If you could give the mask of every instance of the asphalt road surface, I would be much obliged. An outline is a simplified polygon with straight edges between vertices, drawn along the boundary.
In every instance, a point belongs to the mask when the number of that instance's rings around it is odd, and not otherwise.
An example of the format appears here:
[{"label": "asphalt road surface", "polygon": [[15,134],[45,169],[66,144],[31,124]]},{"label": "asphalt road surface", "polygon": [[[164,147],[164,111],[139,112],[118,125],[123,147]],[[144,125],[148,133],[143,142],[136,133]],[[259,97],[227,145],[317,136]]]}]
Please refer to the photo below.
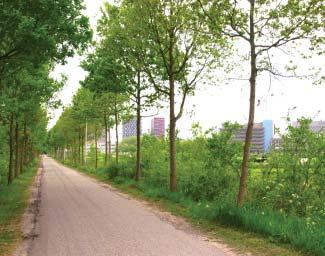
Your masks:
[{"label": "asphalt road surface", "polygon": [[145,204],[136,200],[128,198],[113,190],[104,187],[99,183],[75,171],[61,165],[48,157],[44,157],[44,166],[45,172],[42,182],[38,237],[35,238],[32,244],[30,254],[32,256],[153,256],[217,256],[228,255],[225,250],[219,248],[199,235],[189,231],[180,229],[174,225],[160,217]]}]

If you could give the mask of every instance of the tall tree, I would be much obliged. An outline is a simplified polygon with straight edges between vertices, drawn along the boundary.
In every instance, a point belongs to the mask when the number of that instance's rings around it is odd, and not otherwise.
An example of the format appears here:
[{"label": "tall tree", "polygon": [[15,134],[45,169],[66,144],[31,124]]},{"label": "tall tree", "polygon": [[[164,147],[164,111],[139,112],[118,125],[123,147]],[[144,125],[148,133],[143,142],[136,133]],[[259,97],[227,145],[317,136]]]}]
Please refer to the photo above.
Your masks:
[{"label": "tall tree", "polygon": [[219,21],[215,19],[218,16],[224,18],[228,24],[222,32],[229,37],[242,41],[248,45],[247,54],[249,56],[250,66],[249,83],[250,87],[249,110],[249,114],[243,156],[239,189],[237,200],[238,207],[243,204],[247,186],[250,150],[254,122],[256,99],[257,76],[264,72],[268,72],[273,75],[285,76],[281,71],[279,72],[274,64],[274,60],[280,51],[288,49],[295,50],[299,41],[307,41],[311,48],[317,50],[321,53],[319,46],[324,43],[325,39],[324,34],[324,24],[325,20],[323,0],[300,0],[278,1],[265,0],[263,1],[256,0],[242,1],[233,0],[219,1],[198,0],[202,9],[208,18],[212,31],[217,27],[219,32]]},{"label": "tall tree", "polygon": [[0,39],[1,43],[0,48],[0,64],[1,70],[10,61],[16,62],[22,60],[32,61],[36,64],[50,58],[54,60],[63,61],[67,56],[71,57],[77,48],[85,48],[91,36],[89,25],[88,18],[81,13],[84,8],[82,0],[71,1],[67,0],[49,1],[37,0],[30,2],[22,0],[10,1],[12,0],[5,0],[0,2],[0,28],[1,26]]},{"label": "tall tree", "polygon": [[[7,123],[8,124],[9,159],[8,168],[8,183],[12,182],[13,178],[19,174],[19,161],[20,153],[27,154],[19,150],[19,137],[22,119],[27,115],[35,113],[42,105],[47,103],[53,95],[63,84],[48,77],[51,69],[47,66],[43,66],[35,68],[32,64],[27,66],[23,69],[20,69],[18,73],[11,73],[9,77],[8,75],[2,77],[2,91],[0,101],[2,106],[1,117],[2,123]],[[24,139],[27,140],[25,131]],[[29,125],[25,121],[25,126]],[[26,146],[27,141],[23,142]],[[26,147],[22,148],[27,151]]]},{"label": "tall tree", "polygon": [[105,54],[111,51],[115,52],[115,58],[119,60],[120,66],[124,70],[125,88],[125,92],[129,97],[131,101],[130,107],[134,110],[136,118],[136,134],[137,142],[135,176],[135,180],[139,180],[141,176],[141,126],[142,112],[154,105],[158,96],[157,92],[152,89],[144,71],[144,58],[146,58],[146,51],[150,50],[149,46],[145,45],[146,41],[142,40],[140,31],[141,27],[133,26],[133,19],[129,12],[127,6],[118,7],[107,3],[103,11],[103,15],[98,24],[98,30],[102,40],[101,39],[100,47],[108,49],[100,52]]},{"label": "tall tree", "polygon": [[109,97],[108,100],[112,103],[115,128],[115,157],[116,163],[118,163],[119,157],[119,139],[118,126],[124,114],[129,111],[128,101],[128,97],[126,93],[126,86],[127,82],[125,70],[122,63],[119,62],[118,54],[111,48],[97,47],[95,52],[89,55],[86,61],[81,65],[89,73],[84,82],[82,82],[82,86],[89,89],[97,94],[109,93]]},{"label": "tall tree", "polygon": [[165,96],[169,102],[169,119],[170,167],[170,191],[177,191],[176,154],[176,123],[182,116],[186,99],[189,95],[194,94],[197,84],[202,74],[212,63],[218,59],[220,47],[225,44],[222,35],[217,39],[211,37],[207,30],[207,26],[200,18],[200,7],[197,1],[188,0],[184,1],[177,0],[159,1],[139,0],[141,1],[125,1],[125,5],[130,9],[129,13],[132,17],[134,27],[140,27],[138,39],[147,40],[146,44],[151,49],[146,53],[150,55],[145,58],[145,62],[144,69],[155,90]]}]

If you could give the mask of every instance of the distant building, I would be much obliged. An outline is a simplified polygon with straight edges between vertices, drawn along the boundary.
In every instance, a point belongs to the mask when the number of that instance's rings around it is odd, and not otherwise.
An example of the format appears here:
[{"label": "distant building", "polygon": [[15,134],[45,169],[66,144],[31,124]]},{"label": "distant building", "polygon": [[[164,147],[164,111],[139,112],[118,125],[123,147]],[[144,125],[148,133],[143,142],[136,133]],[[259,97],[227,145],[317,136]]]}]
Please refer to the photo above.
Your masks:
[{"label": "distant building", "polygon": [[[325,134],[325,121],[312,121],[310,125],[310,130],[313,132],[324,132]],[[297,122],[293,122],[292,125],[293,127],[297,127],[299,126],[299,122],[295,121]]]},{"label": "distant building", "polygon": [[[251,147],[251,152],[254,153],[264,153],[270,150],[271,145],[272,143],[274,132],[273,121],[271,120],[264,120],[263,122],[254,124],[253,129]],[[235,135],[235,139],[239,141],[245,141],[246,133],[247,129],[247,125],[244,125]]]},{"label": "distant building", "polygon": [[265,152],[271,149],[272,142],[274,135],[274,127],[273,120],[265,120],[262,122],[264,129],[264,150]]},{"label": "distant building", "polygon": [[165,133],[165,119],[161,117],[154,117],[151,121],[151,135],[158,137],[163,137]]},{"label": "distant building", "polygon": [[123,129],[123,138],[131,137],[136,136],[136,129],[137,131],[136,124],[136,119],[133,119],[129,121],[124,123],[123,126],[122,131]]}]

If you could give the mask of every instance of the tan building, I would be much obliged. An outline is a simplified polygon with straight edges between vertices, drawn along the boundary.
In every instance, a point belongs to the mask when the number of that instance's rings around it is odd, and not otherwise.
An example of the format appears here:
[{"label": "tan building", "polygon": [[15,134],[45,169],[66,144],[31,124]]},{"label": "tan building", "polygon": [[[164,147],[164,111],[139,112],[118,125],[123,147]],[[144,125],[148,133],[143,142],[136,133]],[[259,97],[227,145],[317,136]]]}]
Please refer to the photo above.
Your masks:
[{"label": "tan building", "polygon": [[[264,133],[265,133],[263,123],[255,123],[253,127],[253,131],[251,148],[251,152],[254,153],[264,153],[264,140],[265,142]],[[235,139],[239,141],[245,141],[247,126],[243,126],[238,132],[235,136]]]}]

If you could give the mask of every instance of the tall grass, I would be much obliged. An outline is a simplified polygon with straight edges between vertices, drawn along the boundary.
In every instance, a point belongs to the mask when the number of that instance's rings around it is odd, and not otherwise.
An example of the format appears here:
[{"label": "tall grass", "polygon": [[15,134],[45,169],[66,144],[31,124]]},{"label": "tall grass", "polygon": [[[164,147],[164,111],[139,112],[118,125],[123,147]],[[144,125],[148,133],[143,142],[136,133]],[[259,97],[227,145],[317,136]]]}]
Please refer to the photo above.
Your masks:
[{"label": "tall grass", "polygon": [[[132,180],[134,175],[135,163],[134,152],[129,150],[129,154],[122,154],[119,165],[110,162],[108,169],[103,168],[96,170],[91,169],[91,173],[103,180],[107,179],[121,186],[132,186],[148,197],[155,199],[161,198],[175,204],[183,207],[187,216],[197,219],[202,219],[260,234],[275,242],[287,243],[300,250],[317,255],[325,255],[325,214],[323,193],[325,184],[321,182],[324,178],[325,165],[319,165],[307,187],[302,181],[305,173],[312,171],[304,166],[300,166],[300,161],[293,162],[299,164],[300,172],[294,178],[291,173],[292,162],[285,151],[276,152],[268,158],[268,163],[250,162],[250,175],[248,183],[248,192],[245,205],[239,209],[235,203],[239,180],[239,173],[241,161],[242,146],[231,139],[231,131],[226,130],[208,137],[200,136],[191,140],[177,140],[177,158],[178,192],[169,192],[168,187],[169,178],[168,171],[168,141],[148,136],[144,136],[142,140],[142,180],[137,183]],[[120,146],[124,151],[128,152],[128,145]],[[322,141],[315,137],[310,144]]]},{"label": "tall grass", "polygon": [[13,183],[9,186],[3,183],[0,192],[0,255],[7,255],[8,251],[20,238],[20,227],[19,222],[22,215],[26,207],[29,194],[28,189],[32,183],[37,170],[37,164],[33,163],[30,167],[26,168],[25,172],[15,179]]},{"label": "tall grass", "polygon": [[124,172],[122,176],[117,174],[125,170],[125,166],[117,171],[118,167],[114,165],[106,170],[102,168],[90,172],[99,176],[102,180],[106,179],[122,187],[131,187],[136,189],[141,192],[144,196],[154,199],[163,199],[182,207],[182,214],[193,219],[211,221],[227,227],[238,228],[242,230],[259,234],[276,243],[286,243],[299,250],[305,251],[309,255],[316,255],[321,256],[325,255],[325,229],[323,226],[310,224],[306,219],[265,208],[261,209],[253,205],[247,204],[240,208],[237,207],[234,202],[223,199],[212,201],[196,201],[182,192],[170,192],[167,185],[158,187],[151,184],[144,179],[140,182],[136,182],[129,177],[131,173]]}]

